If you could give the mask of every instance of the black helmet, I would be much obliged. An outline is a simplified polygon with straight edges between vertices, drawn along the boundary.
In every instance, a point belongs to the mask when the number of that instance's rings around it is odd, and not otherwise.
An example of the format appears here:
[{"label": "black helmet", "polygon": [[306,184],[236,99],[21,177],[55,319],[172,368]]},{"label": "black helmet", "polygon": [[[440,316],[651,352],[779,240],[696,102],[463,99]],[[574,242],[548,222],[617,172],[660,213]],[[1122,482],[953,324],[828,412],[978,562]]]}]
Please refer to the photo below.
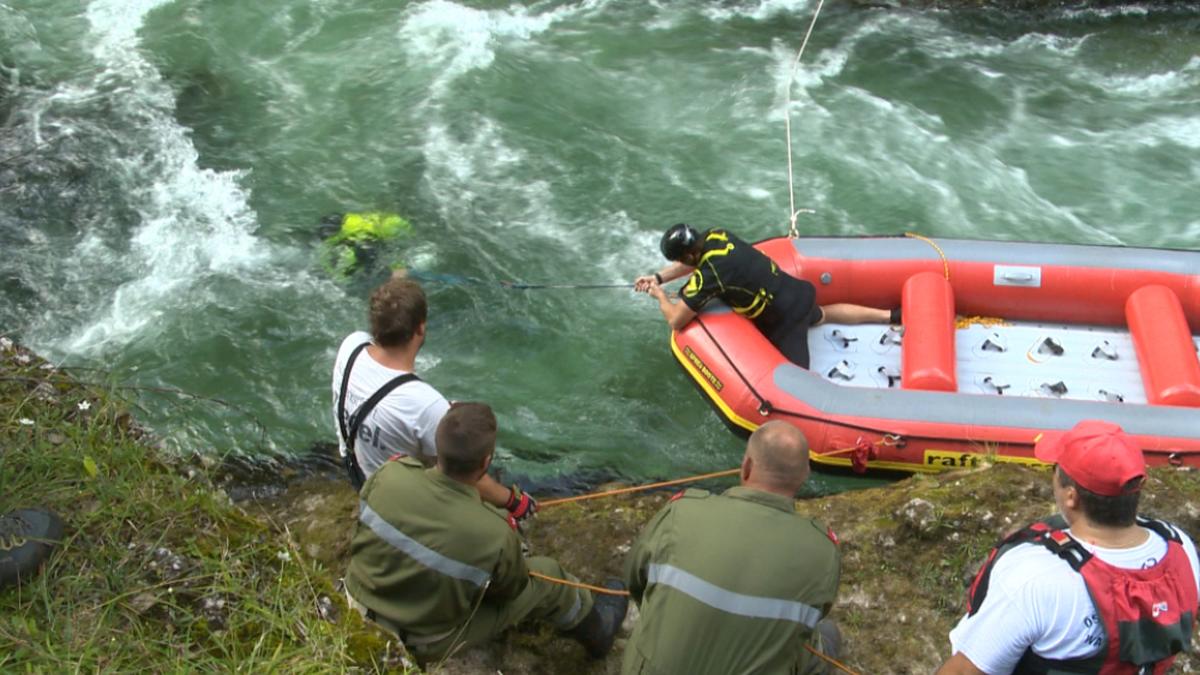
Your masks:
[{"label": "black helmet", "polygon": [[677,261],[697,243],[699,235],[695,229],[685,223],[678,223],[670,227],[664,234],[660,242],[660,248],[664,257],[671,261]]}]

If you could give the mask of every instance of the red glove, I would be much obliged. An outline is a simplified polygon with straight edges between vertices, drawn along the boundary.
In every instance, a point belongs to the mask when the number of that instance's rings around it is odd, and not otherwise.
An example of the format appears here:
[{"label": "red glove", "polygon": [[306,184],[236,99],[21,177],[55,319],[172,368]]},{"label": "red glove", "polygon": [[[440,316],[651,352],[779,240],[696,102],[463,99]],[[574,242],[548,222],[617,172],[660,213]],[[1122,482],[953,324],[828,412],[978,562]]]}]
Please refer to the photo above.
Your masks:
[{"label": "red glove", "polygon": [[536,501],[527,494],[522,491],[519,486],[513,485],[510,489],[510,496],[505,506],[512,517],[519,521],[523,521],[536,513],[538,506]]}]

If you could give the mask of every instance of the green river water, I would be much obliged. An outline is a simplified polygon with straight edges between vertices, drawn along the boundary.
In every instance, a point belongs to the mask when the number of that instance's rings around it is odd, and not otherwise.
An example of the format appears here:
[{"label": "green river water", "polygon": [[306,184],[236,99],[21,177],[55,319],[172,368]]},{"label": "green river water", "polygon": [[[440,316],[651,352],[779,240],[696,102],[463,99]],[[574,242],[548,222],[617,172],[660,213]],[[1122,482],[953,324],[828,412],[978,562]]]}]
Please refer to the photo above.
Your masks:
[{"label": "green river water", "polygon": [[[365,326],[365,296],[393,259],[432,274],[467,275],[484,284],[429,283],[429,337],[417,367],[450,398],[488,401],[501,417],[500,460],[514,475],[562,487],[616,476],[639,482],[735,467],[743,445],[717,419],[670,356],[666,327],[651,300],[624,290],[511,290],[495,282],[618,283],[659,267],[658,236],[670,222],[731,226],[748,240],[786,234],[789,208],[785,119],[791,118],[796,204],[817,211],[799,222],[805,234],[920,233],[924,235],[1196,248],[1200,237],[1200,10],[1177,3],[1027,14],[866,9],[843,3],[825,5],[798,71],[790,67],[817,3],[799,0],[502,2],[342,0],[0,0],[0,332],[95,378],[134,386],[140,414],[172,450],[289,458],[332,438],[329,378],[334,349],[347,332]],[[412,221],[415,233],[356,279],[333,280],[320,265],[318,223],[326,214],[356,210],[398,211]],[[862,479],[819,477],[818,492],[866,484]],[[175,388],[229,405],[165,394],[149,388]]]}]

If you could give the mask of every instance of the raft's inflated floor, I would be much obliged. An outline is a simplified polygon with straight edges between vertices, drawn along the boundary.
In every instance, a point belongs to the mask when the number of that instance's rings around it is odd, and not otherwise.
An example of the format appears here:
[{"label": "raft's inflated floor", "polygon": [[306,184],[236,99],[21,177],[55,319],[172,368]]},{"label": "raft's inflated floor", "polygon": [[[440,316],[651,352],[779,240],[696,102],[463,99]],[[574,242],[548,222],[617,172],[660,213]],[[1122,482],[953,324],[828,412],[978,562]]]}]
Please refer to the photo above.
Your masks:
[{"label": "raft's inflated floor", "polygon": [[[956,330],[956,348],[958,392],[975,394],[1073,399],[1146,404],[1147,400],[1130,334],[1110,327],[1075,326],[1020,322],[988,326],[976,324]],[[811,370],[834,382],[847,386],[883,388],[900,386],[902,335],[894,328],[873,324],[852,326],[829,324],[810,329]],[[1194,339],[1200,351],[1200,338]]]}]

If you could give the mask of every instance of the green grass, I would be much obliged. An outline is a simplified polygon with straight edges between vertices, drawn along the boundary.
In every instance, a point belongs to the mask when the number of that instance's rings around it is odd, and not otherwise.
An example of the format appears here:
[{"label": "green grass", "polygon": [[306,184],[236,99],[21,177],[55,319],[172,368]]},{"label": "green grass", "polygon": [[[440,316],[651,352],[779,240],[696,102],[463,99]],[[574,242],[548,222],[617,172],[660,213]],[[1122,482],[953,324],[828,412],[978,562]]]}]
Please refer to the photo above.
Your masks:
[{"label": "green grass", "polygon": [[410,671],[395,643],[347,609],[328,572],[302,554],[287,535],[242,512],[209,483],[204,469],[165,462],[132,420],[127,406],[111,387],[81,384],[20,349],[0,342],[0,512],[41,505],[63,516],[67,537],[39,576],[23,586],[0,589],[0,672],[156,672],[204,671],[279,672]]}]

